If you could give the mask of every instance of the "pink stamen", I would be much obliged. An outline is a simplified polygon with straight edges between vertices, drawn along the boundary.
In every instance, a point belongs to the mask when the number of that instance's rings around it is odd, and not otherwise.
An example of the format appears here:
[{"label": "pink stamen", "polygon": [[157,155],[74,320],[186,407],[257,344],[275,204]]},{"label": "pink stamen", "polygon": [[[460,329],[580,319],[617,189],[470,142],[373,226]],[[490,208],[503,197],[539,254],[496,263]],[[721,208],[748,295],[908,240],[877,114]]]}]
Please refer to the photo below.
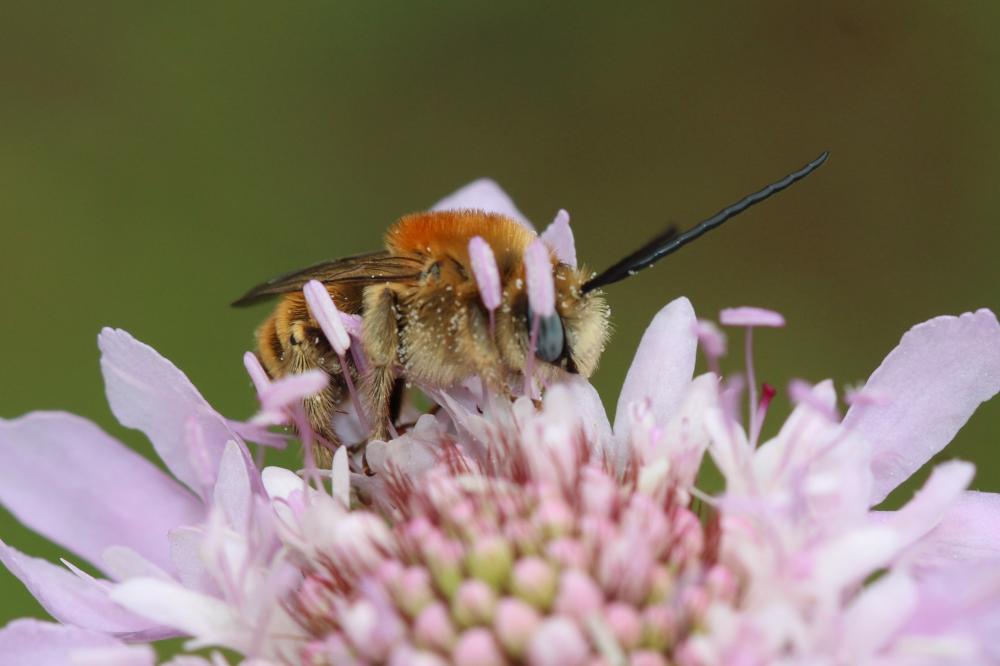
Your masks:
[{"label": "pink stamen", "polygon": [[531,309],[536,317],[544,317],[551,316],[555,311],[555,292],[552,271],[552,263],[548,248],[541,240],[535,239],[527,248],[524,256],[528,296]]},{"label": "pink stamen", "polygon": [[755,448],[759,441],[760,432],[762,428],[769,406],[776,394],[776,388],[765,382],[762,386],[762,394],[759,401],[756,412],[755,428],[751,434],[751,446]]},{"label": "pink stamen", "polygon": [[469,241],[468,248],[471,266],[483,304],[491,314],[498,308],[501,302],[501,282],[493,251],[487,242],[479,236],[475,236]]},{"label": "pink stamen", "polygon": [[784,318],[780,313],[766,309],[747,306],[723,309],[720,313],[720,323],[727,326],[738,326],[746,328],[745,339],[745,357],[748,386],[750,433],[759,433],[760,428],[757,411],[757,390],[752,351],[752,335],[754,327],[782,327],[786,324]]},{"label": "pink stamen", "polygon": [[726,336],[709,320],[698,320],[694,326],[694,332],[698,339],[710,370],[717,376],[721,377],[719,359],[725,355],[727,350],[727,343]]},{"label": "pink stamen", "polygon": [[251,352],[246,352],[243,357],[244,365],[253,383],[258,396],[268,387],[271,381],[256,355]]},{"label": "pink stamen", "polygon": [[366,413],[354,384],[346,359],[346,352],[351,346],[351,340],[343,323],[340,313],[325,286],[317,280],[311,280],[304,286],[303,291],[309,312],[319,325],[325,336],[338,357],[350,398],[364,429],[371,432],[371,422]]}]

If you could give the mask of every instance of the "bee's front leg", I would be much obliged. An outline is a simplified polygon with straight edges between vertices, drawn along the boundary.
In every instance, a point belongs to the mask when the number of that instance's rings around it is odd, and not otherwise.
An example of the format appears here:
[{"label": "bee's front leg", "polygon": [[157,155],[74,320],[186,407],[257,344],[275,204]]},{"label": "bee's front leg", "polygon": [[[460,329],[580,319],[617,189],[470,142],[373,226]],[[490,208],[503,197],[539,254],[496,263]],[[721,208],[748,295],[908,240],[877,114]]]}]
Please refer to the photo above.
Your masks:
[{"label": "bee's front leg", "polygon": [[390,408],[396,379],[395,369],[399,362],[399,325],[397,319],[397,303],[396,294],[388,284],[365,288],[364,296],[363,337],[370,364],[364,378],[364,390],[371,416],[370,439],[387,440],[389,436]]}]

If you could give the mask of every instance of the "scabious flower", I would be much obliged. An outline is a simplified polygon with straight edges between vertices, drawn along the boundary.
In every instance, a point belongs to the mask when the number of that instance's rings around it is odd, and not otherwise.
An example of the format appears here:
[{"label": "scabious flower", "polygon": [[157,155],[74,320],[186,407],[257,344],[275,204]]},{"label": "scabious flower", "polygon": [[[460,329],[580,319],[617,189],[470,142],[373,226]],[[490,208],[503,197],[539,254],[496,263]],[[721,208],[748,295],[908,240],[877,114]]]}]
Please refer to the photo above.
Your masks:
[{"label": "scabious flower", "polygon": [[[745,373],[724,379],[717,373],[727,341],[681,297],[657,313],[642,339],[610,421],[592,385],[576,376],[548,387],[540,401],[495,395],[474,377],[461,386],[429,393],[440,409],[421,415],[394,440],[368,444],[369,477],[340,448],[330,469],[296,471],[254,464],[244,442],[283,443],[261,426],[292,423],[309,439],[299,402],[326,385],[323,375],[305,375],[271,383],[251,355],[246,360],[262,409],[248,424],[227,420],[212,409],[175,366],[121,331],[105,331],[99,340],[109,400],[120,422],[144,431],[176,481],[84,420],[65,414],[33,414],[0,424],[0,501],[24,522],[101,570],[108,579],[94,579],[68,563],[64,569],[0,545],[0,557],[60,624],[18,619],[0,631],[0,663],[149,665],[156,660],[148,641],[177,634],[189,637],[188,648],[226,647],[250,664],[633,664],[968,664],[1000,661],[1000,497],[968,490],[974,468],[957,460],[936,466],[923,487],[896,512],[872,509],[945,446],[981,403],[1000,391],[1000,325],[990,311],[933,319],[910,330],[863,387],[848,394],[850,408],[841,418],[832,382],[792,382],[787,392],[796,407],[775,437],[760,441],[775,389],[756,385],[751,331],[785,324],[779,314],[751,307],[723,311],[721,325],[744,328]],[[490,181],[477,181],[438,205],[492,209],[529,223]],[[563,210],[540,239],[562,261],[576,263],[568,215]],[[723,474],[725,489],[711,495],[696,486],[699,470],[709,462]],[[229,663],[215,653],[174,657],[178,666]],[[494,282],[487,270],[476,277],[488,309]],[[693,376],[699,340],[712,372]]]}]

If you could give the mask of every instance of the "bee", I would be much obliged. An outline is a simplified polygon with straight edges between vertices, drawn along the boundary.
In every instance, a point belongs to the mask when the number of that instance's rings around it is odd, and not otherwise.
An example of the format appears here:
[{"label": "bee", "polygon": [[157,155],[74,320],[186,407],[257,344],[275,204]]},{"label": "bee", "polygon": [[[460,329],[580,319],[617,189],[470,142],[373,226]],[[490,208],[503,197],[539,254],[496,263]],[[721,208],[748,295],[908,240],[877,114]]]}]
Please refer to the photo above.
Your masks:
[{"label": "bee", "polygon": [[[328,463],[332,451],[341,444],[333,427],[333,416],[349,402],[349,384],[359,386],[370,425],[369,439],[387,440],[397,419],[405,383],[446,389],[476,375],[494,390],[502,391],[530,368],[544,383],[568,373],[589,377],[595,370],[609,335],[609,309],[602,289],[637,273],[759,202],[810,174],[828,158],[826,151],[804,167],[729,206],[681,234],[673,226],[598,275],[551,258],[555,299],[555,314],[544,319],[532,346],[532,320],[526,288],[525,251],[536,237],[531,229],[503,215],[477,210],[430,211],[403,216],[387,230],[384,250],[321,263],[274,278],[254,287],[232,305],[245,306],[274,295],[282,297],[271,314],[256,331],[257,355],[272,379],[312,369],[321,369],[331,378],[326,390],[304,403],[310,425],[327,446],[317,446],[318,462]],[[353,355],[342,358],[335,354],[308,308],[302,289],[311,280],[322,282],[339,311],[361,316],[364,361]],[[481,300],[470,262],[469,241],[479,235],[493,250],[501,283],[501,301],[494,324]]]}]

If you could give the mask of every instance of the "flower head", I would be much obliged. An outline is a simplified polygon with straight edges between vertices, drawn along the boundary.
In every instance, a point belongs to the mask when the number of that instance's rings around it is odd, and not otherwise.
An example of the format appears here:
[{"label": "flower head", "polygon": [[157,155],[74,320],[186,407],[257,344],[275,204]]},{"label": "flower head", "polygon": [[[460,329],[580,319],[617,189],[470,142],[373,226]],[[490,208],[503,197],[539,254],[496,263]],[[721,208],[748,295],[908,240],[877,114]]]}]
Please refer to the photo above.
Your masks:
[{"label": "flower head", "polygon": [[[499,395],[475,377],[457,387],[427,391],[438,406],[388,442],[371,442],[366,453],[375,476],[353,473],[346,450],[339,449],[329,470],[255,466],[244,442],[284,443],[263,425],[298,423],[297,405],[325,385],[325,377],[306,374],[272,383],[250,356],[245,360],[262,407],[251,423],[227,420],[214,411],[176,367],[122,331],[105,331],[99,340],[109,400],[119,421],[145,431],[173,479],[81,418],[55,412],[0,422],[0,501],[24,522],[100,569],[106,580],[37,560],[0,543],[0,560],[26,584],[60,625],[21,619],[0,630],[0,653],[31,663],[151,664],[155,656],[144,642],[175,634],[189,637],[188,647],[219,646],[235,651],[254,664],[646,664],[983,663],[1000,656],[1000,518],[998,495],[969,492],[973,466],[955,460],[936,466],[921,490],[896,512],[872,509],[944,447],[980,404],[1000,391],[1000,325],[990,311],[938,318],[912,328],[840,415],[833,382],[793,382],[787,391],[796,408],[772,439],[760,438],[776,389],[756,386],[751,329],[785,323],[781,315],[749,307],[723,311],[722,324],[745,327],[746,375],[722,378],[717,371],[726,348],[721,334],[681,297],[655,315],[622,387],[612,425],[593,387],[577,376],[549,385],[540,401]],[[498,210],[529,224],[492,181],[478,181],[441,204]],[[566,214],[562,211],[540,239],[536,260],[576,262]],[[725,488],[713,495],[698,487],[698,472],[708,459],[722,473]],[[310,287],[310,304],[343,340],[322,288]],[[694,377],[697,341],[701,340],[714,372]],[[532,309],[544,317],[544,281],[537,282]],[[748,424],[739,416],[741,391],[749,393]],[[209,664],[189,655],[174,663]]]}]

